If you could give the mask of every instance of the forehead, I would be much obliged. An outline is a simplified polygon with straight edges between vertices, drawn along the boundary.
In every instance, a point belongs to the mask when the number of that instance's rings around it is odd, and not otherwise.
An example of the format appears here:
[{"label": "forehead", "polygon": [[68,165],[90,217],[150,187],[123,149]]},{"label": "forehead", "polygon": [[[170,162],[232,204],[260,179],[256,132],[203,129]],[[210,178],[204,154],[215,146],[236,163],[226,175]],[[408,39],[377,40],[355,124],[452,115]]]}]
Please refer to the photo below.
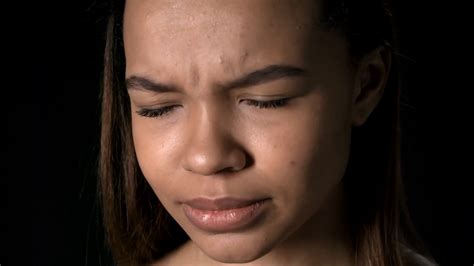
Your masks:
[{"label": "forehead", "polygon": [[153,0],[127,0],[124,17],[124,40],[127,63],[127,72],[150,72],[154,69],[160,69],[160,74],[171,73],[177,69],[193,68],[198,69],[203,66],[210,69],[214,66],[224,71],[241,72],[246,69],[274,63],[304,64],[318,45],[327,46],[324,41],[326,34],[317,27],[319,13],[316,1],[308,0],[293,1],[289,0],[211,0],[201,1],[195,0],[175,1]]}]

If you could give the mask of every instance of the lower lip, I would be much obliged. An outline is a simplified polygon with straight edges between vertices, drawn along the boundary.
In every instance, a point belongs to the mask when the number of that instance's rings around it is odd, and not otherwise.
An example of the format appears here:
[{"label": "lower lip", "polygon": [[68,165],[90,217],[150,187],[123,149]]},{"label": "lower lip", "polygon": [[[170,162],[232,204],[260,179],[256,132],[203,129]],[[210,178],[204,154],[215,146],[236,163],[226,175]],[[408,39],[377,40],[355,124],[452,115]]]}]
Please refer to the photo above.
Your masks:
[{"label": "lower lip", "polygon": [[192,224],[202,230],[210,232],[226,232],[233,231],[245,228],[254,223],[262,214],[267,201],[266,199],[241,208],[222,210],[202,210],[193,208],[189,205],[183,204],[183,209],[186,216]]}]

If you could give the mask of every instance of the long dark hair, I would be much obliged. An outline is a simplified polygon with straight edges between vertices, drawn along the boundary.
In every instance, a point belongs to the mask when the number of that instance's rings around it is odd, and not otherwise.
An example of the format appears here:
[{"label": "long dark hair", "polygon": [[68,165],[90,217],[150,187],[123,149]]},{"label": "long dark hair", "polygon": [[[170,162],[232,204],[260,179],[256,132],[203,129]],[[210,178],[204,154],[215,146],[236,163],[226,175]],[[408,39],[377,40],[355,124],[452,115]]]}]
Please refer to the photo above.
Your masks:
[{"label": "long dark hair", "polygon": [[[344,180],[349,206],[349,213],[354,248],[356,252],[355,265],[404,265],[404,249],[421,250],[421,246],[417,240],[406,209],[400,170],[400,121],[399,117],[400,97],[398,67],[395,52],[392,19],[389,8],[383,0],[324,0],[322,4],[322,17],[320,22],[326,29],[340,31],[349,44],[351,54],[355,63],[367,53],[380,46],[386,46],[392,52],[392,64],[384,94],[380,102],[364,125],[353,129],[349,162]],[[125,84],[125,60],[122,35],[122,25],[125,0],[110,1],[104,60],[104,69],[102,97],[101,144],[99,166],[99,194],[108,244],[118,265],[134,265],[150,263],[156,260],[186,241],[189,238],[163,207],[144,177],[138,165],[132,141],[130,104]]]}]

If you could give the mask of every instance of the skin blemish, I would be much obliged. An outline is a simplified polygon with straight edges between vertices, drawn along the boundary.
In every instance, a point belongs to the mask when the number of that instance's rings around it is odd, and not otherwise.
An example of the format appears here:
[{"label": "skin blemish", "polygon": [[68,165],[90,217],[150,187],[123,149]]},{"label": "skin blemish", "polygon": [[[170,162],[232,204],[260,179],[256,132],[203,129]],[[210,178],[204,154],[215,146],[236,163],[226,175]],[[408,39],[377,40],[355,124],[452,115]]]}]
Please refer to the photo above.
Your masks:
[{"label": "skin blemish", "polygon": [[243,65],[247,59],[249,55],[248,51],[244,51],[240,57],[240,63]]}]

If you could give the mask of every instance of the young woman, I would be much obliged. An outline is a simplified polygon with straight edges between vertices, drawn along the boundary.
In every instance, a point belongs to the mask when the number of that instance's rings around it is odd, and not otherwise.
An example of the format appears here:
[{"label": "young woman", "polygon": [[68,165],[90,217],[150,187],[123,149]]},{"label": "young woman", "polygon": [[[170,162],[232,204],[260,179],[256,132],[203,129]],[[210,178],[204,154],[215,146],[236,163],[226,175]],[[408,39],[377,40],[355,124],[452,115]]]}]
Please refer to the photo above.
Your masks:
[{"label": "young woman", "polygon": [[399,137],[399,100],[398,77],[390,13],[385,3],[379,0],[350,1],[346,0],[209,0],[201,1],[130,0],[112,2],[107,34],[102,109],[100,180],[103,216],[110,247],[118,265],[222,265],[229,263],[252,265],[430,265],[415,240],[404,203],[400,173]]}]

